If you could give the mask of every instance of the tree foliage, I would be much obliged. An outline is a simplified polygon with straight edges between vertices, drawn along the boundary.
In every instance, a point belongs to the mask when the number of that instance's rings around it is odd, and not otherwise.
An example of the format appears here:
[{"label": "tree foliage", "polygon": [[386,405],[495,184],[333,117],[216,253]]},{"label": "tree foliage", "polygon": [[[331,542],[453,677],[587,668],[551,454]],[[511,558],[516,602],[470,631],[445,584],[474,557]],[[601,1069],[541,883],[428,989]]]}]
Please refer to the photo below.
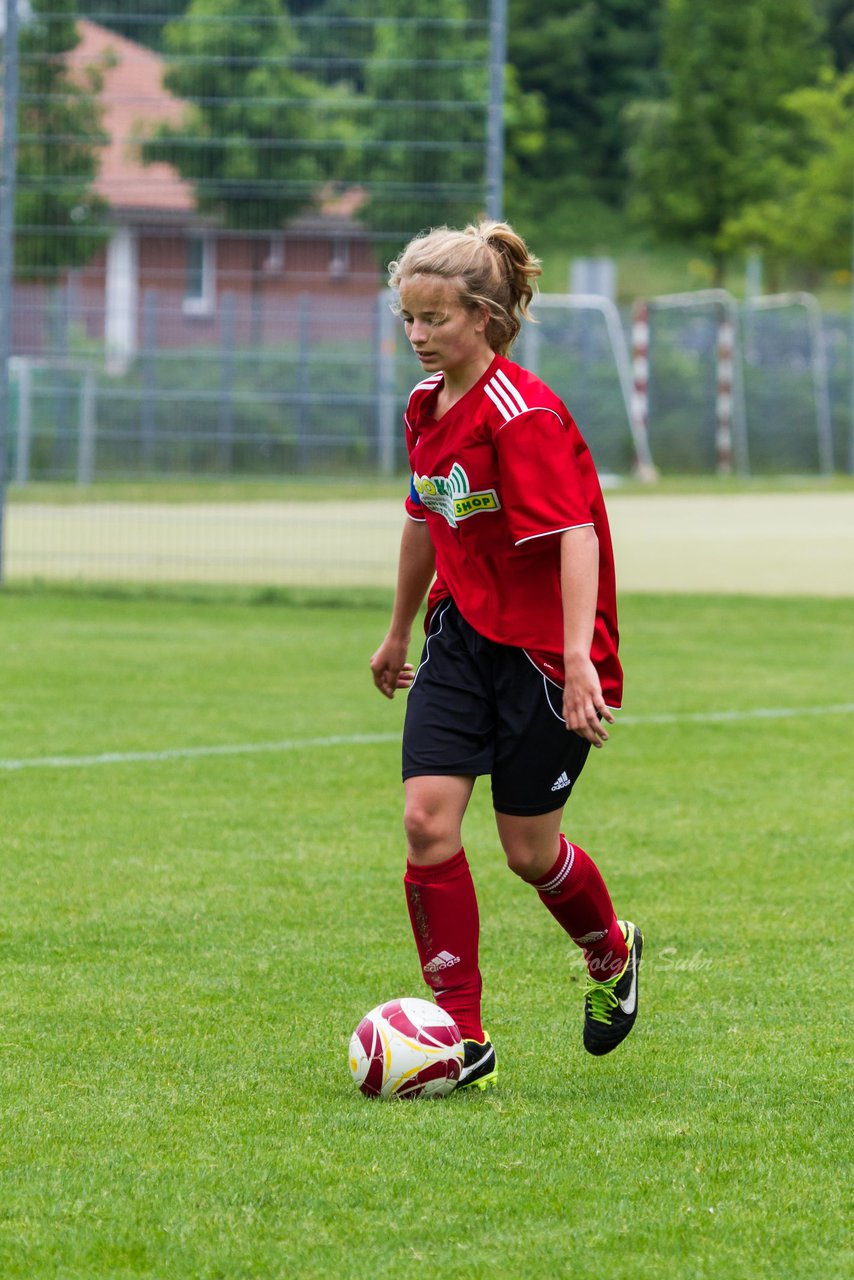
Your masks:
[{"label": "tree foliage", "polygon": [[747,206],[739,215],[729,220],[723,230],[723,239],[728,248],[761,248],[772,263],[798,263],[812,268],[847,269],[851,255],[852,187],[854,183],[854,135],[850,126],[854,113],[854,70],[842,75],[827,71],[818,84],[797,91],[786,98],[786,106],[799,122],[807,143],[804,159],[795,162],[779,159],[773,170],[773,195]]},{"label": "tree foliage", "polygon": [[[282,0],[250,0],[237,11],[231,0],[192,0],[184,16],[164,27],[164,48],[170,60],[163,83],[189,106],[181,126],[162,126],[144,148],[145,159],[170,162],[195,188],[199,210],[237,229],[262,231],[281,227],[335,186],[360,185],[366,195],[360,214],[374,231],[398,239],[423,226],[469,218],[482,209],[487,77],[487,39],[483,23],[471,21],[468,0],[431,0],[429,4],[389,5],[395,16],[379,19],[375,2],[352,0],[347,4],[293,4],[301,21],[294,21]],[[537,94],[525,94],[510,74],[508,131],[520,154],[533,154],[541,138],[542,104]]]},{"label": "tree foliage", "polygon": [[129,39],[157,51],[160,45],[163,28],[168,21],[182,14],[188,8],[188,0],[158,0],[149,7],[139,0],[81,0],[79,7],[80,15],[108,28]]},{"label": "tree foliage", "polygon": [[99,149],[105,142],[95,95],[100,84],[94,69],[83,84],[70,76],[64,58],[79,42],[75,21],[75,0],[31,0],[30,13],[19,32],[19,95],[17,167],[15,269],[18,278],[56,279],[64,270],[87,262],[104,240],[104,232],[98,228],[105,206],[93,193],[92,184],[97,174]]},{"label": "tree foliage", "polygon": [[324,128],[325,115],[313,109],[324,94],[323,86],[298,66],[298,40],[286,8],[276,0],[245,0],[238,12],[232,0],[192,0],[184,18],[173,21],[163,29],[164,48],[171,61],[164,76],[165,87],[189,105],[181,125],[162,125],[143,149],[145,160],[170,162],[195,188],[199,211],[219,218],[227,226],[249,231],[277,229],[312,203],[325,176],[321,158],[323,144],[329,140]]},{"label": "tree foliage", "polygon": [[474,215],[483,202],[487,46],[484,32],[464,26],[467,16],[465,0],[432,0],[426,20],[415,10],[414,23],[376,23],[373,33],[373,44],[365,64],[363,90],[368,100],[378,104],[366,122],[360,167],[367,178],[370,200],[364,212],[374,228],[399,233],[448,222],[457,223]]},{"label": "tree foliage", "polygon": [[854,63],[854,3],[850,0],[816,0],[816,8],[825,30],[827,42],[835,68],[844,72]]},{"label": "tree foliage", "polygon": [[721,262],[727,244],[722,229],[748,205],[763,199],[774,189],[776,166],[803,156],[804,133],[786,95],[815,79],[822,57],[815,13],[809,0],[717,0],[714,5],[697,6],[689,0],[666,0],[663,57],[669,91],[662,101],[633,107],[629,117],[636,133],[631,158],[636,186],[634,208],[638,217],[662,238],[692,243]]},{"label": "tree foliage", "polygon": [[[511,0],[505,111],[505,183],[509,214],[538,227],[564,228],[584,201],[613,218],[629,199],[638,221],[661,238],[688,244],[722,262],[726,254],[757,246],[776,259],[838,265],[848,254],[851,86],[845,73],[854,63],[853,0],[719,0],[701,7],[688,0]],[[166,88],[188,104],[182,125],[163,127],[144,146],[145,159],[169,161],[195,188],[199,210],[232,228],[262,234],[282,227],[337,186],[360,185],[367,196],[360,214],[375,234],[395,237],[441,221],[459,223],[483,209],[488,0],[244,0],[166,0],[149,9],[136,0],[78,0],[82,13],[167,55]],[[18,269],[53,273],[88,258],[98,237],[84,229],[98,220],[91,190],[101,139],[92,83],[69,85],[61,58],[75,43],[72,0],[31,0],[37,19],[23,30]],[[838,74],[821,79],[830,63]]]},{"label": "tree foliage", "polygon": [[626,133],[624,110],[629,103],[655,96],[660,91],[660,0],[510,0],[509,57],[524,92],[535,93],[546,107],[545,144],[532,155],[515,154],[521,180],[552,192],[556,187],[570,193],[595,196],[618,207],[624,202]]}]

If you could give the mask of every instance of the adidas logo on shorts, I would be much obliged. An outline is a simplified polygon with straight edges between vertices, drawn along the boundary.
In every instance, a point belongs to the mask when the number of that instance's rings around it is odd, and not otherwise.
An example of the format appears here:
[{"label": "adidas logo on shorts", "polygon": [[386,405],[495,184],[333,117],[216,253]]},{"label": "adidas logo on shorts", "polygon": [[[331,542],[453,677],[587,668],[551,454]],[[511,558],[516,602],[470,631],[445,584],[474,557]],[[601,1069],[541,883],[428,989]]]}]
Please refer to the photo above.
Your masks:
[{"label": "adidas logo on shorts", "polygon": [[571,785],[571,781],[566,772],[564,770],[561,774],[551,786],[551,791],[554,792],[561,790]]}]

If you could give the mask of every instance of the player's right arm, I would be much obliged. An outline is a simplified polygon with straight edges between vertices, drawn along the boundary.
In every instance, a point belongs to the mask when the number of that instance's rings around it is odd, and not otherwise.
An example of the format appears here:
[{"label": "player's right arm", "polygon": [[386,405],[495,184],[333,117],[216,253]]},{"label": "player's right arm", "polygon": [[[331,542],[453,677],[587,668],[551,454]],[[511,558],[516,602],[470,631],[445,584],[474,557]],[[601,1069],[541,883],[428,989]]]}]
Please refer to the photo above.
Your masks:
[{"label": "player's right arm", "polygon": [[401,540],[396,590],[390,625],[385,638],[369,662],[375,686],[386,697],[393,698],[395,690],[409,687],[414,677],[414,667],[406,661],[413,623],[432,581],[435,571],[435,550],[425,521],[407,518]]}]

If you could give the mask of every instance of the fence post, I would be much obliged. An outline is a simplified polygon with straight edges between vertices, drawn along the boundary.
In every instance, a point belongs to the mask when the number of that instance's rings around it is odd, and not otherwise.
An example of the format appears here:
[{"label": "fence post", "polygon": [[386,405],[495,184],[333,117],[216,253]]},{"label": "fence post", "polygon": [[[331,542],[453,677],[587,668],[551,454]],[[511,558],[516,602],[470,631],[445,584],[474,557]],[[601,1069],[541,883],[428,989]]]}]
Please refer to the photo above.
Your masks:
[{"label": "fence post", "polygon": [[158,295],[156,289],[149,288],[144,291],[143,300],[142,332],[143,338],[142,361],[142,393],[140,429],[141,433],[143,471],[152,472],[155,466],[156,434],[156,355]]},{"label": "fence post", "polygon": [[29,483],[30,475],[31,442],[32,434],[32,362],[26,357],[12,357],[9,362],[14,368],[17,375],[17,441],[15,471],[15,484],[22,487]]},{"label": "fence post", "polygon": [[485,159],[487,217],[499,221],[503,216],[503,191],[505,111],[505,67],[507,60],[508,18],[508,0],[490,0],[489,9],[489,97],[487,115],[487,129]]},{"label": "fence post", "polygon": [[804,294],[803,301],[807,311],[811,340],[811,360],[815,400],[819,467],[823,474],[832,476],[834,469],[834,446],[826,351],[822,313],[820,305],[814,295]]},{"label": "fence post", "polygon": [[388,289],[378,295],[377,354],[378,463],[380,475],[393,475],[396,431],[396,410],[395,397],[396,375],[396,320],[390,308]]},{"label": "fence post", "polygon": [[311,409],[311,344],[310,337],[312,313],[312,297],[307,294],[300,294],[298,300],[297,391],[297,470],[300,474],[307,468],[310,455]]},{"label": "fence post", "polygon": [[2,61],[2,157],[0,161],[0,587],[5,579],[5,531],[7,452],[9,411],[9,361],[12,345],[11,321],[14,266],[14,246],[19,65],[18,22],[18,3],[7,0],[5,8],[5,26]]},{"label": "fence post", "polygon": [[67,463],[70,469],[72,454],[71,429],[69,411],[72,389],[68,368],[68,344],[66,298],[63,286],[57,285],[51,289],[49,308],[51,339],[50,357],[55,358],[56,365],[51,377],[54,387],[54,408],[53,467],[60,476]]},{"label": "fence post", "polygon": [[631,369],[632,383],[629,400],[630,404],[630,418],[636,454],[637,475],[641,480],[650,481],[657,479],[657,471],[653,464],[650,450],[648,428],[649,402],[649,354],[650,332],[648,303],[639,299],[634,305],[631,335]]},{"label": "fence post", "polygon": [[95,444],[96,430],[96,390],[94,372],[90,367],[83,370],[80,393],[78,441],[77,479],[78,486],[90,485],[94,479]]},{"label": "fence post", "polygon": [[221,306],[220,379],[218,425],[218,448],[221,471],[227,474],[232,470],[234,435],[233,402],[234,351],[235,343],[235,295],[232,290],[222,293]]},{"label": "fence post", "polygon": [[716,423],[715,446],[719,473],[731,472],[734,460],[740,474],[749,475],[749,458],[743,373],[739,340],[738,305],[733,296],[723,289],[707,289],[693,292],[658,296],[650,301],[650,306],[656,310],[663,309],[702,307],[714,307],[718,309],[717,336],[715,346],[716,368]]},{"label": "fence post", "polygon": [[716,439],[717,469],[719,474],[732,474],[733,443],[732,434],[734,371],[733,353],[735,336],[734,327],[728,314],[724,311],[718,325],[716,352],[717,366],[716,383],[717,387],[716,402],[717,432]]}]

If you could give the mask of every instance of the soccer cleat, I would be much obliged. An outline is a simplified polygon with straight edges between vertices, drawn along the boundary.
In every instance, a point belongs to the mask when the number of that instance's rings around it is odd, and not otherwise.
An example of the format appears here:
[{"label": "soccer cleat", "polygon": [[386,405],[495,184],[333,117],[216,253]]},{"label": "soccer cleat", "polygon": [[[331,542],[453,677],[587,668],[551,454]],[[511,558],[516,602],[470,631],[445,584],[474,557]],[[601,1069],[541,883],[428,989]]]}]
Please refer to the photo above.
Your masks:
[{"label": "soccer cleat", "polygon": [[600,982],[588,977],[585,993],[585,1017],[583,1039],[585,1050],[596,1056],[603,1056],[617,1047],[632,1029],[637,1015],[638,985],[638,973],[643,947],[643,937],[640,929],[631,922],[618,921],[629,951],[627,962],[620,974],[605,982]]},{"label": "soccer cleat", "polygon": [[482,1043],[472,1039],[464,1039],[464,1061],[459,1080],[457,1084],[457,1089],[473,1087],[483,1091],[495,1085],[498,1076],[495,1051],[487,1035]]}]

